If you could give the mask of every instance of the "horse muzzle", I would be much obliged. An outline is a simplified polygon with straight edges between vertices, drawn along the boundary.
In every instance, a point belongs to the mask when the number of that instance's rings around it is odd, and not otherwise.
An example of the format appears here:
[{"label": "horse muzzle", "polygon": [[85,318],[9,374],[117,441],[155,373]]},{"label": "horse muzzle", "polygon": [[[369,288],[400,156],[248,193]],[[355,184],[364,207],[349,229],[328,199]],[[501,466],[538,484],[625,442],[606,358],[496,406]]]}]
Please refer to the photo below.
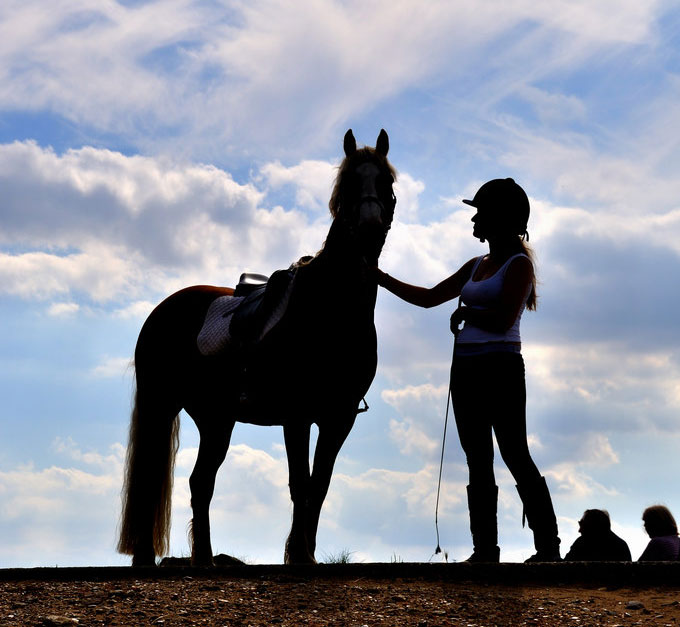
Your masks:
[{"label": "horse muzzle", "polygon": [[382,218],[383,206],[381,202],[377,199],[365,199],[361,204],[359,208],[359,219],[357,231],[359,245],[362,255],[370,265],[376,264],[386,238],[386,229]]},{"label": "horse muzzle", "polygon": [[373,228],[378,227],[383,231],[383,221],[382,217],[384,209],[383,204],[378,197],[370,196],[362,199],[359,208],[358,225],[359,229],[368,228]]}]

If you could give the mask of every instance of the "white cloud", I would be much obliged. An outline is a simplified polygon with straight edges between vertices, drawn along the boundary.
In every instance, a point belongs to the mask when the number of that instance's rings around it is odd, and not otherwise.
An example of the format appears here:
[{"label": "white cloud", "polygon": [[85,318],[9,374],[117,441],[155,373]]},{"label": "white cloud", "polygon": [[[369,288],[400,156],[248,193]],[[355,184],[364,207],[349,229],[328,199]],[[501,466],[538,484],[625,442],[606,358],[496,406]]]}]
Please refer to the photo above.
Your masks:
[{"label": "white cloud", "polygon": [[383,400],[396,409],[401,419],[390,419],[389,428],[390,437],[397,445],[401,453],[406,455],[419,454],[426,460],[434,461],[441,447],[441,427],[443,423],[442,417],[446,403],[448,385],[435,386],[429,383],[418,386],[409,386],[399,389],[383,389],[381,396]]},{"label": "white cloud", "polygon": [[48,315],[57,317],[64,316],[68,316],[72,315],[76,313],[80,310],[80,306],[78,303],[68,302],[62,303],[54,303],[49,307],[48,311]]},{"label": "white cloud", "polygon": [[524,349],[531,385],[538,393],[534,401],[542,410],[547,407],[562,408],[555,413],[573,414],[573,422],[563,422],[564,431],[584,429],[603,430],[609,433],[625,431],[640,432],[674,432],[678,429],[674,418],[680,408],[677,382],[680,378],[680,366],[676,361],[672,352],[662,349],[644,351],[631,351],[628,347],[603,343],[596,344],[580,344],[554,346],[529,344]]},{"label": "white cloud", "polygon": [[38,467],[31,463],[0,472],[0,530],[5,541],[0,544],[0,561],[5,566],[84,565],[115,564],[122,563],[113,551],[124,449],[119,445],[112,446],[109,453],[103,455],[95,451],[83,452],[69,437],[56,440],[52,449],[59,455],[65,456],[72,463],[67,467],[52,465]]},{"label": "white cloud", "polygon": [[115,311],[114,315],[123,319],[128,319],[132,318],[143,319],[149,315],[156,305],[148,301],[136,301],[123,308]]},{"label": "white cloud", "polygon": [[73,461],[82,463],[88,466],[95,466],[107,471],[117,476],[121,475],[122,471],[122,465],[125,454],[125,448],[119,443],[111,444],[109,453],[104,455],[96,451],[92,451],[84,452],[74,440],[70,437],[57,437],[53,443],[52,448],[58,453],[66,456]]},{"label": "white cloud", "polygon": [[399,174],[394,190],[398,204],[396,209],[398,218],[401,222],[417,222],[418,219],[419,205],[418,197],[425,189],[424,181],[416,180],[407,173]]},{"label": "white cloud", "polygon": [[[4,3],[0,13],[0,68],[0,105],[4,108],[48,108],[70,120],[131,137],[141,130],[147,143],[165,141],[168,132],[183,134],[188,151],[206,143],[212,153],[251,143],[264,147],[285,138],[287,146],[323,141],[337,124],[410,87],[427,84],[444,72],[454,78],[489,54],[488,47],[503,41],[503,56],[495,55],[496,64],[522,68],[529,76],[549,75],[556,68],[584,59],[613,44],[643,44],[649,40],[662,3],[600,3],[552,1],[538,5],[524,0],[480,4],[471,0],[454,4],[405,2],[398,5],[382,0],[367,7],[355,1],[339,5],[328,0],[305,0],[294,5],[278,0],[213,5],[190,0],[158,1],[129,6],[84,2],[46,12],[39,0]],[[504,36],[522,26],[527,30],[525,37],[512,46]],[[300,99],[309,100],[313,106],[299,107]]]},{"label": "white cloud", "polygon": [[[128,288],[127,281],[136,274],[136,270],[132,264],[111,250],[105,244],[90,252],[77,253],[64,256],[43,252],[22,253],[17,255],[0,253],[0,291],[24,298],[48,299],[57,296],[67,297],[77,293],[83,293],[98,301],[106,301],[124,294]],[[65,313],[63,306],[49,309],[52,315]]]},{"label": "white cloud", "polygon": [[612,488],[608,488],[594,480],[593,477],[581,470],[577,464],[571,464],[565,463],[553,467],[544,474],[552,478],[557,487],[558,492],[566,495],[572,500],[588,499],[592,500],[594,496],[601,498],[604,496],[615,496],[619,494],[618,490]]},{"label": "white cloud", "polygon": [[279,161],[266,164],[262,167],[261,172],[267,184],[273,188],[277,188],[286,185],[293,185],[296,191],[296,203],[298,207],[311,209],[322,212],[328,209],[328,203],[332,190],[332,185],[337,172],[336,167],[327,162],[306,160],[295,166],[285,167]]},{"label": "white cloud", "polygon": [[558,93],[551,93],[537,88],[533,86],[527,86],[522,91],[523,96],[534,106],[539,116],[544,122],[555,123],[562,123],[569,121],[580,120],[584,118],[587,112],[584,102],[577,97]]},{"label": "white cloud", "polygon": [[112,357],[108,356],[103,359],[103,361],[92,369],[92,375],[97,378],[123,377],[128,372],[133,365],[129,357]]},{"label": "white cloud", "polygon": [[[314,253],[321,247],[327,222],[309,223],[302,213],[275,207],[269,210],[258,206],[264,195],[251,184],[237,184],[228,173],[211,166],[172,165],[161,159],[134,157],[92,148],[69,151],[62,156],[31,142],[0,145],[0,178],[7,193],[4,205],[2,244],[38,249],[28,252],[0,253],[0,290],[24,298],[64,298],[78,293],[102,303],[148,294],[149,285],[156,294],[193,283],[233,283],[244,269],[272,272],[277,267],[285,267],[301,255]],[[138,315],[147,306],[142,301],[131,310],[127,304],[119,310],[121,316]],[[320,190],[324,183],[312,177],[309,184]],[[324,171],[311,174],[324,176]]]}]

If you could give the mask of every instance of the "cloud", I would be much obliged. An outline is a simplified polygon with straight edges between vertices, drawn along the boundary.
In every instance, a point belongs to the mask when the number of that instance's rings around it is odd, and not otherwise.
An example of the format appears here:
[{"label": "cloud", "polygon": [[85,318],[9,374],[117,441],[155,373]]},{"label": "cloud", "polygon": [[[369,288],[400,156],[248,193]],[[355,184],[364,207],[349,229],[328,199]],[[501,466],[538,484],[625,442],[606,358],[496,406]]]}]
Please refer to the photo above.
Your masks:
[{"label": "cloud", "polygon": [[575,96],[549,92],[538,88],[534,86],[526,86],[521,92],[524,98],[533,105],[539,118],[544,122],[553,123],[561,123],[581,120],[586,116],[587,110],[584,102]]},{"label": "cloud", "polygon": [[156,305],[153,303],[143,300],[145,301],[135,301],[123,308],[115,311],[113,315],[123,319],[129,319],[133,318],[140,319],[145,319],[151,312]]},{"label": "cloud", "polygon": [[39,468],[31,463],[0,471],[0,529],[3,538],[13,538],[12,542],[4,542],[0,547],[0,560],[4,566],[85,565],[120,563],[112,552],[114,538],[124,450],[121,445],[113,445],[107,455],[95,451],[83,452],[71,438],[60,438],[54,442],[53,450],[71,462],[66,468],[55,464]]},{"label": "cloud", "polygon": [[394,187],[394,191],[397,198],[398,204],[397,210],[398,214],[398,219],[402,222],[418,222],[419,204],[418,196],[425,190],[425,185],[423,181],[417,180],[411,177],[407,172],[399,175],[396,183]]},{"label": "cloud", "polygon": [[425,384],[418,386],[409,386],[399,389],[384,389],[381,393],[382,399],[397,411],[401,419],[389,419],[390,437],[397,445],[401,453],[406,455],[419,454],[427,460],[434,461],[441,447],[441,439],[442,413],[446,403],[448,385],[441,385],[436,387],[431,384]]},{"label": "cloud", "polygon": [[575,500],[588,499],[592,500],[594,496],[601,498],[604,496],[616,496],[619,494],[618,490],[608,488],[599,483],[579,468],[573,464],[562,464],[554,467],[544,473],[553,479],[557,486],[557,491],[565,494],[571,499]]},{"label": "cloud", "polygon": [[57,317],[73,315],[79,311],[80,307],[78,303],[67,302],[63,303],[54,303],[50,306],[48,310],[48,315]]},{"label": "cloud", "polygon": [[311,209],[315,211],[323,212],[327,210],[333,182],[337,173],[336,167],[326,161],[312,161],[306,160],[295,166],[285,167],[278,161],[266,164],[261,169],[261,174],[267,184],[274,189],[287,185],[293,186],[295,190],[295,201],[297,207]]},{"label": "cloud", "polygon": [[673,352],[661,348],[647,351],[631,351],[628,347],[604,342],[597,344],[581,344],[553,346],[529,345],[524,349],[528,372],[530,390],[534,391],[532,412],[538,415],[548,413],[548,427],[562,434],[573,433],[577,441],[581,434],[596,431],[604,433],[675,433],[679,399],[680,366]]},{"label": "cloud", "polygon": [[[65,256],[42,252],[11,254],[0,253],[0,290],[5,293],[28,299],[50,299],[56,297],[66,297],[83,293],[97,301],[106,301],[125,293],[128,288],[127,279],[137,273],[133,265],[104,245],[90,252],[69,254]],[[49,309],[52,315],[65,313],[64,306]],[[74,241],[79,236],[74,232]],[[71,306],[70,313],[75,312]]]},{"label": "cloud", "polygon": [[58,453],[65,456],[73,461],[82,463],[88,466],[93,466],[109,472],[115,475],[120,475],[122,472],[122,465],[125,453],[125,448],[119,443],[111,444],[109,453],[104,455],[96,451],[92,451],[84,452],[74,440],[70,437],[57,437],[52,445],[53,450]]},{"label": "cloud", "polygon": [[[0,180],[6,193],[3,206],[3,232],[0,243],[11,250],[0,254],[0,291],[25,298],[50,299],[81,295],[100,303],[146,296],[151,285],[157,294],[192,283],[233,282],[244,269],[270,272],[277,267],[284,267],[303,254],[315,253],[323,243],[324,225],[311,223],[299,211],[260,207],[264,195],[251,184],[237,184],[227,172],[211,166],[170,164],[161,159],[126,156],[106,150],[90,148],[68,151],[60,156],[31,142],[0,145]],[[126,304],[118,309],[121,316],[133,315]]]},{"label": "cloud", "polygon": [[132,363],[129,357],[108,357],[107,355],[101,363],[94,367],[92,371],[92,375],[97,378],[121,377],[131,368]]},{"label": "cloud", "polygon": [[[30,141],[0,145],[0,172],[6,189],[4,242],[29,244],[34,243],[65,249],[74,246],[74,239],[79,238],[81,250],[100,244],[103,238],[110,247],[133,247],[149,260],[169,264],[189,261],[196,256],[197,235],[191,227],[192,222],[210,219],[216,228],[228,221],[231,230],[238,231],[255,216],[261,195],[251,185],[238,185],[227,173],[212,166],[170,164],[158,159],[136,156],[129,157],[112,151],[90,148],[70,150],[61,156]],[[155,233],[151,239],[145,233]]]},{"label": "cloud", "polygon": [[[238,151],[251,144],[267,151],[270,144],[291,146],[290,151],[326,141],[335,127],[401,91],[430,84],[445,73],[454,81],[502,45],[504,54],[495,56],[499,78],[495,81],[496,93],[513,89],[518,72],[536,79],[616,45],[646,44],[663,7],[662,3],[570,3],[557,0],[539,5],[522,0],[481,5],[470,0],[452,5],[378,2],[369,9],[355,1],[339,5],[328,0],[308,0],[292,5],[280,0],[219,4],[182,0],[126,5],[119,3],[86,3],[46,13],[38,0],[5,3],[0,15],[3,26],[0,53],[0,106],[5,110],[21,109],[50,110],[69,120],[104,133],[119,133],[141,144],[161,146],[180,136],[187,151],[202,151],[203,157]],[[508,36],[519,29],[524,35],[511,44]],[[310,101],[309,107],[299,107],[299,100]]]}]

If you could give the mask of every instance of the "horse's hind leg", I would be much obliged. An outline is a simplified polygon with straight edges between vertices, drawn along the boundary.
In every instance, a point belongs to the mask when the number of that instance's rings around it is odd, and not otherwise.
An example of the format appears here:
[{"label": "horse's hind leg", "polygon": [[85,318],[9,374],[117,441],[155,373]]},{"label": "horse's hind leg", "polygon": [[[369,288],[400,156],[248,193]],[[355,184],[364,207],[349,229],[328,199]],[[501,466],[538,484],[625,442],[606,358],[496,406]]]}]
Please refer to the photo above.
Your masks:
[{"label": "horse's hind leg", "polygon": [[286,542],[284,557],[285,563],[315,563],[313,552],[309,549],[307,533],[307,505],[310,479],[309,458],[310,424],[295,425],[289,424],[284,426],[284,434],[289,470],[289,486],[291,498],[293,505],[293,519],[290,533]]},{"label": "horse's hind leg", "polygon": [[193,517],[191,524],[192,565],[197,566],[212,565],[212,550],[210,536],[209,507],[213,495],[217,471],[225,459],[234,425],[234,421],[227,420],[216,422],[214,417],[211,421],[200,421],[192,414],[198,426],[200,437],[198,456],[190,478],[191,502]]}]

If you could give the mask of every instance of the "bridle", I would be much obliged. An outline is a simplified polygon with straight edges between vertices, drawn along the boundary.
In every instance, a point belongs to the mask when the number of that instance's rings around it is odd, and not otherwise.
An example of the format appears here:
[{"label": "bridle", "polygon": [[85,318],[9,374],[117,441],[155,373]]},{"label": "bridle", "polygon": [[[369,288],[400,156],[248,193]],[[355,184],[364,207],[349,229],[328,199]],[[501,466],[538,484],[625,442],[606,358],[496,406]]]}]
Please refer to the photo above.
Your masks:
[{"label": "bridle", "polygon": [[341,206],[338,216],[346,227],[348,231],[354,235],[360,230],[363,225],[361,218],[361,208],[367,205],[374,204],[380,209],[380,222],[383,234],[385,238],[390,229],[392,224],[397,200],[392,187],[394,181],[391,181],[389,187],[389,201],[377,194],[372,193],[361,195],[356,201],[351,203],[351,208],[347,211]]}]

